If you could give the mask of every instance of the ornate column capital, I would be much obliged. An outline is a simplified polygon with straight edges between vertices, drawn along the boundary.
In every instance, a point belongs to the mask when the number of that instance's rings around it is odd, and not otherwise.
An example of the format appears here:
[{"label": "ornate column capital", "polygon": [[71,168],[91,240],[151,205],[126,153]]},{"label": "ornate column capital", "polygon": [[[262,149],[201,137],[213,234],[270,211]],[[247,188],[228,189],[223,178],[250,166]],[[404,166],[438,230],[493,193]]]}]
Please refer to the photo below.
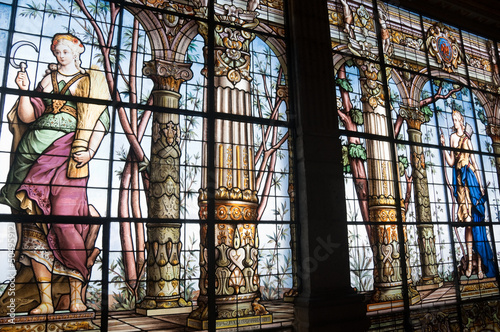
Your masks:
[{"label": "ornate column capital", "polygon": [[[360,80],[363,94],[360,101],[366,102],[370,105],[372,110],[374,110],[379,106],[385,107],[385,103],[383,91],[383,87],[381,69],[379,64],[368,60],[355,60],[361,71],[361,76]],[[370,111],[370,109],[366,108],[365,111]]]},{"label": "ornate column capital", "polygon": [[494,144],[495,143],[500,143],[500,125],[488,124],[486,127],[486,132],[488,136],[490,136]]},{"label": "ornate column capital", "polygon": [[400,116],[404,119],[405,119],[408,125],[409,129],[420,130],[422,124],[428,122],[428,117],[417,107],[404,106],[400,106]]},{"label": "ornate column capital", "polygon": [[190,68],[192,63],[182,63],[159,59],[155,59],[144,63],[143,74],[151,78],[155,84],[155,90],[165,90],[178,92],[181,84],[182,83],[189,80],[193,77],[193,73]]},{"label": "ornate column capital", "polygon": [[[253,29],[258,26],[259,22],[257,18],[258,14],[252,6],[247,6],[246,10],[232,5],[221,5],[215,4],[215,15],[218,22],[229,23],[231,27],[219,25],[215,26],[215,52],[214,57],[215,75],[226,78],[230,84],[235,85],[244,80],[249,81],[253,80],[250,74],[250,42],[255,38],[255,34],[246,29]],[[207,24],[203,22],[199,22],[199,32],[206,41],[209,32]]]}]

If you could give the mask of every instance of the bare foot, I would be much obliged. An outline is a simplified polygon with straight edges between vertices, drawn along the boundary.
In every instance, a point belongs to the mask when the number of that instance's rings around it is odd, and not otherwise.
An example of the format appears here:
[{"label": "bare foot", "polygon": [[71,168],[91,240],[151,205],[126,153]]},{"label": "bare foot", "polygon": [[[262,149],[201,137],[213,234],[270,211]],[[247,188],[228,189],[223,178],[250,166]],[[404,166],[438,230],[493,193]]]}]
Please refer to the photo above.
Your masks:
[{"label": "bare foot", "polygon": [[471,277],[472,273],[472,262],[470,261],[468,265],[468,267],[465,273],[466,277],[469,278]]},{"label": "bare foot", "polygon": [[30,314],[34,315],[47,314],[53,313],[54,311],[53,305],[50,303],[43,303],[43,301],[40,305],[30,311]]},{"label": "bare foot", "polygon": [[87,306],[80,300],[75,300],[77,301],[73,301],[70,306],[70,311],[73,312],[80,312],[85,311],[87,310]]},{"label": "bare foot", "polygon": [[477,275],[478,277],[478,279],[483,279],[484,277],[484,273],[482,271],[478,271]]}]

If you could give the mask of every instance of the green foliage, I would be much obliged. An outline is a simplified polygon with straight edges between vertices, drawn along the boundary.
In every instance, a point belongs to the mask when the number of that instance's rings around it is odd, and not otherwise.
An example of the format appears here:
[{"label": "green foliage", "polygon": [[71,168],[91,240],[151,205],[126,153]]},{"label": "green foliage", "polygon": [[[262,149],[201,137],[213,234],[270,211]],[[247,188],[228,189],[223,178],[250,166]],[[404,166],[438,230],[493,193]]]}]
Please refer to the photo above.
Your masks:
[{"label": "green foliage", "polygon": [[421,112],[423,113],[425,120],[425,122],[429,122],[432,117],[433,117],[433,113],[431,108],[427,105],[421,108]]},{"label": "green foliage", "polygon": [[445,101],[445,105],[453,110],[457,110],[458,111],[463,115],[465,115],[465,111],[461,103],[459,103],[454,99],[450,100],[452,101],[447,101],[450,99],[446,100]]},{"label": "green foliage", "polygon": [[348,147],[349,157],[352,158],[357,158],[362,160],[366,160],[367,158],[366,149],[360,144],[354,144],[350,143]]},{"label": "green foliage", "polygon": [[[136,299],[133,290],[127,286],[125,275],[126,276],[123,259],[121,255],[116,261],[112,261],[110,265],[109,272],[112,277],[110,281],[118,286],[119,293],[113,293],[112,296],[115,302],[111,308],[111,310],[131,310],[135,309],[135,304],[143,299],[145,295],[145,286],[141,284],[137,289],[138,298],[136,302]],[[145,273],[141,277],[141,281],[145,281]]]},{"label": "green foliage", "polygon": [[181,192],[184,192],[184,196],[182,196],[180,204],[180,208],[183,213],[187,213],[187,208],[186,199],[191,198],[198,193],[198,175],[200,171],[200,167],[199,166],[201,158],[199,152],[193,155],[186,151],[184,181],[180,181]]},{"label": "green foliage", "polygon": [[[133,49],[132,48],[132,43],[133,39],[134,29],[129,27],[124,27],[123,30],[124,30],[123,35],[123,43],[124,49],[129,50]],[[145,50],[142,44],[143,43],[138,43],[137,47],[137,51],[141,52],[145,52]],[[145,36],[141,33],[138,34],[138,39],[141,40]]]},{"label": "green foliage", "polygon": [[350,160],[351,158],[356,159],[366,160],[367,159],[366,150],[361,144],[352,144],[352,143],[348,145],[342,145],[342,160],[343,172],[346,174],[351,172]]},{"label": "green foliage", "polygon": [[[101,310],[102,304],[102,293],[101,291],[102,287],[102,283],[99,281],[88,284],[86,295],[86,304],[88,307],[98,311]],[[100,271],[102,271],[102,260],[100,254],[96,259],[94,265]]]},{"label": "green foliage", "polygon": [[351,173],[351,169],[348,154],[348,146],[346,145],[342,145],[342,158],[343,172],[346,173]]},{"label": "green foliage", "polygon": [[38,3],[38,4],[33,1],[32,0],[31,4],[27,4],[28,8],[24,9],[20,12],[20,16],[22,17],[35,18],[42,17],[43,15],[43,10],[45,7],[43,3]]},{"label": "green foliage", "polygon": [[195,62],[199,61],[200,54],[199,54],[195,43],[193,42],[191,42],[188,46],[187,55],[186,53],[187,61],[192,63]]},{"label": "green foliage", "polygon": [[[397,146],[398,151],[406,151],[407,147],[407,146],[408,145],[399,143],[395,146]],[[397,137],[397,140],[400,141],[404,140],[404,137],[402,133],[399,133]]]},{"label": "green foliage", "polygon": [[366,237],[360,237],[360,234],[356,233],[351,230],[348,231],[349,254],[349,258],[351,274],[351,285],[358,291],[370,291],[373,287],[373,255]]},{"label": "green foliage", "polygon": [[477,111],[477,115],[479,119],[483,124],[484,125],[486,126],[488,123],[485,113],[484,109],[480,109]]},{"label": "green foliage", "polygon": [[197,245],[197,236],[194,232],[189,235],[189,239],[186,247],[187,249],[182,252],[182,261],[185,263],[181,270],[180,291],[186,301],[191,301],[195,295],[196,288],[197,284],[197,278],[199,271],[199,267],[198,258],[196,254],[198,252],[195,248]]},{"label": "green foliage", "polygon": [[363,125],[364,121],[363,119],[363,115],[362,111],[356,108],[352,108],[350,111],[350,114],[349,114],[353,122],[357,125]]},{"label": "green foliage", "polygon": [[[119,160],[124,162],[127,158],[127,152],[124,146],[122,146],[115,152]],[[121,178],[123,174],[123,168],[120,168],[114,171],[117,177],[121,179]]]},{"label": "green foliage", "polygon": [[390,95],[390,99],[391,105],[399,103],[401,100],[400,95],[397,93],[393,91],[395,90],[390,89],[389,91]]},{"label": "green foliage", "polygon": [[427,99],[425,98],[431,97],[431,93],[427,90],[423,90],[421,94],[421,98],[423,99]]},{"label": "green foliage", "polygon": [[281,206],[276,209],[273,209],[273,211],[274,215],[279,216],[281,221],[284,221],[284,219],[286,215],[289,211],[289,210],[287,207],[286,201],[281,203]]},{"label": "green foliage", "polygon": [[405,174],[405,172],[409,165],[409,162],[407,157],[403,155],[399,155],[398,158],[398,166],[400,174],[400,175],[402,178]]},{"label": "green foliage", "polygon": [[[288,236],[289,226],[281,224],[276,227],[275,231],[271,234],[267,234],[268,239],[267,244],[272,244],[274,248],[273,250],[259,251],[259,268],[261,284],[261,295],[263,300],[277,299],[283,296],[285,282],[291,277],[292,269],[292,260],[291,255],[287,255],[278,250],[281,246],[281,241],[285,240]],[[287,212],[286,204],[282,204],[279,214],[282,215]]]},{"label": "green foliage", "polygon": [[353,89],[348,79],[346,78],[337,78],[336,81],[336,83],[339,87],[348,92],[353,92]]}]

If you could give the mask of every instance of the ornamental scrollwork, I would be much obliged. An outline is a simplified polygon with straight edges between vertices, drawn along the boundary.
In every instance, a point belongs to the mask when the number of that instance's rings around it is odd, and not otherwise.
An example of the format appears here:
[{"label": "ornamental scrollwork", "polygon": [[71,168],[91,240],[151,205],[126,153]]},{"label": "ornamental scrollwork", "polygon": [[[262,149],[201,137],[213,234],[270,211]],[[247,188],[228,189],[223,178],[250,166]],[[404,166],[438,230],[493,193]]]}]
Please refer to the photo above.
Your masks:
[{"label": "ornamental scrollwork", "polygon": [[188,63],[179,63],[158,59],[150,61],[144,63],[143,72],[144,75],[150,77],[154,82],[157,89],[173,91],[179,91],[180,85],[181,83],[189,80],[193,77],[193,73],[190,68],[192,64]]},{"label": "ornamental scrollwork", "polygon": [[438,63],[442,65],[442,69],[449,73],[451,73],[458,68],[458,65],[462,63],[462,54],[457,40],[452,35],[450,29],[441,23],[435,23],[427,32],[426,43],[429,54],[434,57]]}]

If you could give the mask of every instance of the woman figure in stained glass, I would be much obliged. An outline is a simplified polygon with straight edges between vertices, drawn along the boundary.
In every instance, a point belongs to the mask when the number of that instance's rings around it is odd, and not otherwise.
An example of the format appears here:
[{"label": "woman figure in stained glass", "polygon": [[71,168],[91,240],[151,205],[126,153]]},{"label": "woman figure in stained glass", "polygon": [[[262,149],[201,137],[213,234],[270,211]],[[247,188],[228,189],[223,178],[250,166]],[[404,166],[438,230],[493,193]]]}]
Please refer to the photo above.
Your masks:
[{"label": "woman figure in stained glass", "polygon": [[[91,216],[99,215],[87,201],[88,163],[94,156],[109,125],[109,115],[105,107],[100,108],[99,114],[89,114],[89,105],[66,100],[60,95],[88,97],[93,89],[104,89],[94,85],[92,73],[81,68],[80,55],[85,51],[82,42],[72,34],[56,34],[52,40],[51,50],[58,61],[51,65],[35,91],[53,94],[52,98],[21,96],[9,116],[10,122],[25,124],[25,132],[19,140],[5,186],[0,191],[0,203],[9,205],[14,213],[34,215]],[[88,280],[91,267],[99,251],[94,246],[96,234],[90,225],[80,224],[33,223],[23,224],[19,260],[21,264],[15,283],[22,282],[23,269],[30,267],[38,288],[39,299],[29,299],[30,291],[26,291],[26,298],[19,303],[24,306],[18,311],[29,310],[31,314],[53,313],[55,309],[69,309],[74,312],[87,310],[82,295],[82,289]],[[29,90],[29,79],[27,73],[20,70],[16,78],[16,83],[21,90]],[[52,289],[64,279],[67,295],[69,282],[69,303],[60,296],[65,290]],[[17,290],[16,297],[22,297],[23,291]],[[57,299],[53,299],[53,294],[58,294]]]},{"label": "woman figure in stained glass", "polygon": [[[479,170],[474,155],[467,151],[473,151],[473,146],[471,140],[472,131],[470,127],[465,125],[463,114],[456,110],[453,110],[452,115],[454,132],[450,135],[450,146],[462,150],[452,152],[442,151],[448,165],[453,167],[453,194],[458,205],[457,214],[457,218],[458,222],[472,224],[470,223],[484,222],[485,218],[485,206],[486,198],[485,191],[480,178]],[[485,226],[466,226],[465,231],[465,239],[467,247],[467,267],[465,270],[465,276],[470,277],[473,271],[473,250],[477,256],[477,275],[479,279],[495,276],[495,269],[493,261],[493,253],[488,241]],[[445,139],[443,134],[441,134],[441,144],[445,146]]]}]

